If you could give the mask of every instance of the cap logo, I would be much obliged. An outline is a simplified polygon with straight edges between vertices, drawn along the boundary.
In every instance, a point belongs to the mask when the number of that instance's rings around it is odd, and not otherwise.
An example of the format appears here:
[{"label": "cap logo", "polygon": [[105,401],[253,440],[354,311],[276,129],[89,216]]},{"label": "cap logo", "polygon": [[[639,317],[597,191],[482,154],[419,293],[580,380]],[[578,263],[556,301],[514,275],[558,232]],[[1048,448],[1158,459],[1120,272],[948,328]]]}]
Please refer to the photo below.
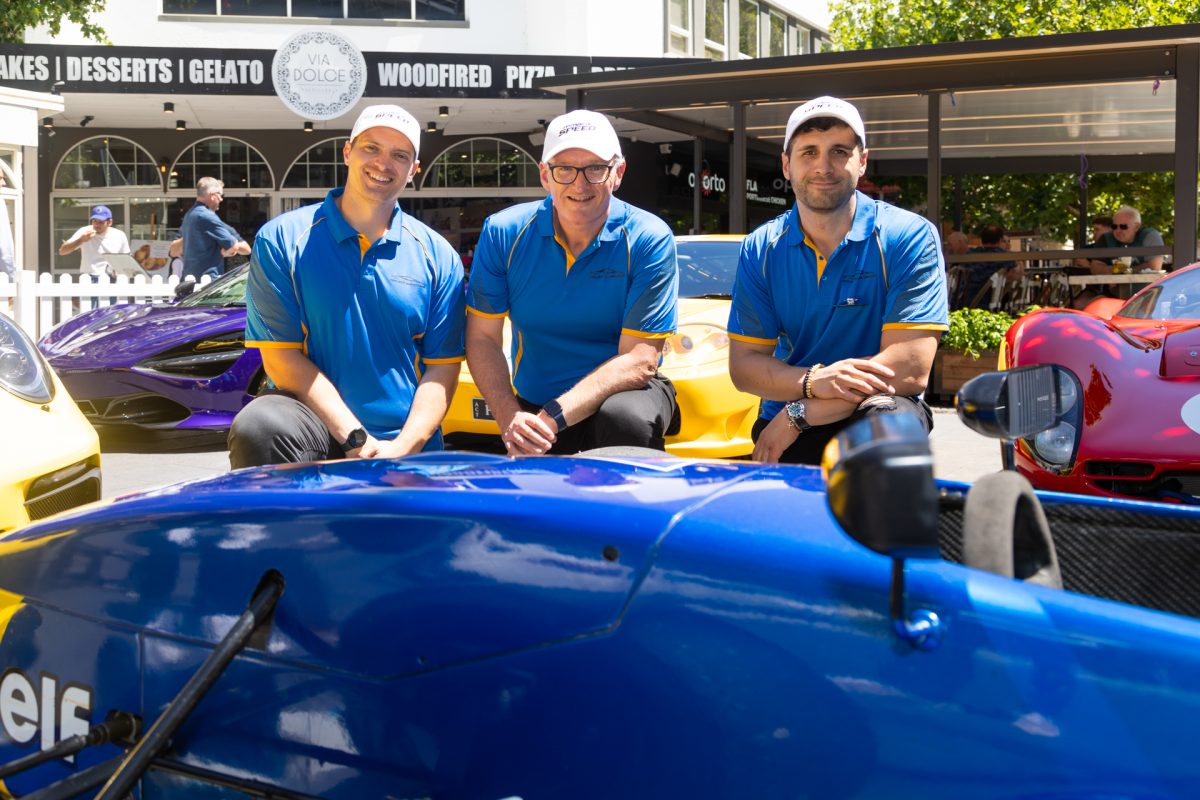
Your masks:
[{"label": "cap logo", "polygon": [[559,138],[570,133],[585,131],[594,131],[598,129],[595,124],[587,122],[574,122],[566,125],[559,129],[558,134]]}]

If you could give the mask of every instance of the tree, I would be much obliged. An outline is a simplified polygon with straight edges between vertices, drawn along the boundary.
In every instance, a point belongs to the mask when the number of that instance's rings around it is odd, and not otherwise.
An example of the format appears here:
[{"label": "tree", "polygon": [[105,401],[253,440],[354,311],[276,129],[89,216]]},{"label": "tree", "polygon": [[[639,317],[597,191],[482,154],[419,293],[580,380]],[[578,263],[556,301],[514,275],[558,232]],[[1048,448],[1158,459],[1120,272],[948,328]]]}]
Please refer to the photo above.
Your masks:
[{"label": "tree", "polygon": [[[831,40],[835,49],[846,50],[1054,34],[1200,22],[1200,6],[1169,0],[988,0],[984,2],[951,2],[947,0],[831,0]],[[1077,224],[1079,213],[1077,174],[972,176],[961,178],[964,229],[995,221],[1013,230],[1032,230],[1049,239],[1060,241],[1078,237]],[[1092,174],[1088,174],[1088,217],[1112,212],[1123,203],[1141,209],[1145,222],[1169,235],[1173,228],[1173,174]],[[900,201],[906,205],[925,204],[924,179],[898,182],[904,187]],[[948,179],[943,185],[943,209],[949,210],[952,184]]]},{"label": "tree", "polygon": [[64,20],[78,24],[86,37],[105,44],[110,43],[103,29],[89,21],[89,17],[104,10],[106,0],[7,0],[3,4],[3,11],[0,15],[0,43],[23,43],[25,30],[42,25],[47,25],[51,35],[58,35]]}]

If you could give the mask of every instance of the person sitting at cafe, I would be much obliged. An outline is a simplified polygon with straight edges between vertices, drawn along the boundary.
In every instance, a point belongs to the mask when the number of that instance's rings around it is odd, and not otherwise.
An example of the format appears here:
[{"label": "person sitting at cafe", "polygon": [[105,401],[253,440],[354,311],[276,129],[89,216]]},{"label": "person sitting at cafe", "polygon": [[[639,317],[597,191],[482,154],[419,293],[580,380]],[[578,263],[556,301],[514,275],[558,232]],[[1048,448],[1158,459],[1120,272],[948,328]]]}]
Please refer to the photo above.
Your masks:
[{"label": "person sitting at cafe", "polygon": [[[967,269],[956,294],[954,307],[964,307],[985,306],[981,292],[995,274],[1002,271],[1006,281],[1019,280],[1023,275],[1023,269],[1012,261],[990,261],[959,265]],[[979,232],[981,246],[970,249],[971,253],[1002,253],[1009,252],[1009,244],[1004,227],[993,223],[983,226]]]},{"label": "person sitting at cafe", "polygon": [[[1100,236],[1092,245],[1097,248],[1151,247],[1164,245],[1161,233],[1154,229],[1142,225],[1140,212],[1131,206],[1123,205],[1112,216],[1112,229]],[[1157,271],[1162,269],[1163,256],[1135,256],[1130,257],[1132,270],[1136,272]],[[1087,259],[1086,264],[1094,274],[1109,274],[1113,272],[1112,259]]]}]

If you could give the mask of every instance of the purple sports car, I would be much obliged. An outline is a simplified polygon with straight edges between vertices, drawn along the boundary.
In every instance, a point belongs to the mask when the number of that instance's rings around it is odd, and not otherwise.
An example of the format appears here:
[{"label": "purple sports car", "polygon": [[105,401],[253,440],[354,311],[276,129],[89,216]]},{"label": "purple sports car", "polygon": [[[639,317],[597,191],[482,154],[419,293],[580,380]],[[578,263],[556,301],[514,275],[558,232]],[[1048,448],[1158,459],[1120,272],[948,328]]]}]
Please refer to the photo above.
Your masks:
[{"label": "purple sports car", "polygon": [[265,381],[259,351],[244,347],[245,300],[248,266],[242,266],[173,305],[122,304],[93,310],[64,322],[44,337],[38,344],[88,419],[95,425],[131,425],[163,429],[228,428],[237,412],[259,391]]}]

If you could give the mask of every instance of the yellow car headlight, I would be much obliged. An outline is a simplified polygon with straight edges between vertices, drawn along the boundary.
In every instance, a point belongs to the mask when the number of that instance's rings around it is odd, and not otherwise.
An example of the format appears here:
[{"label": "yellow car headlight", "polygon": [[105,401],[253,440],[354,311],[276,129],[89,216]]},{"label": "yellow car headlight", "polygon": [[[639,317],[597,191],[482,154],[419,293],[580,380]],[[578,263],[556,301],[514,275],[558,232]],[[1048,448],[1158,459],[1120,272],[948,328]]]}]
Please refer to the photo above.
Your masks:
[{"label": "yellow car headlight", "polygon": [[663,368],[692,366],[726,359],[729,342],[727,329],[722,326],[704,323],[688,323],[679,326],[675,334],[668,339],[663,351]]},{"label": "yellow car headlight", "polygon": [[30,338],[10,319],[0,313],[0,387],[21,398],[37,403],[47,403],[53,399],[54,390],[48,367]]}]

